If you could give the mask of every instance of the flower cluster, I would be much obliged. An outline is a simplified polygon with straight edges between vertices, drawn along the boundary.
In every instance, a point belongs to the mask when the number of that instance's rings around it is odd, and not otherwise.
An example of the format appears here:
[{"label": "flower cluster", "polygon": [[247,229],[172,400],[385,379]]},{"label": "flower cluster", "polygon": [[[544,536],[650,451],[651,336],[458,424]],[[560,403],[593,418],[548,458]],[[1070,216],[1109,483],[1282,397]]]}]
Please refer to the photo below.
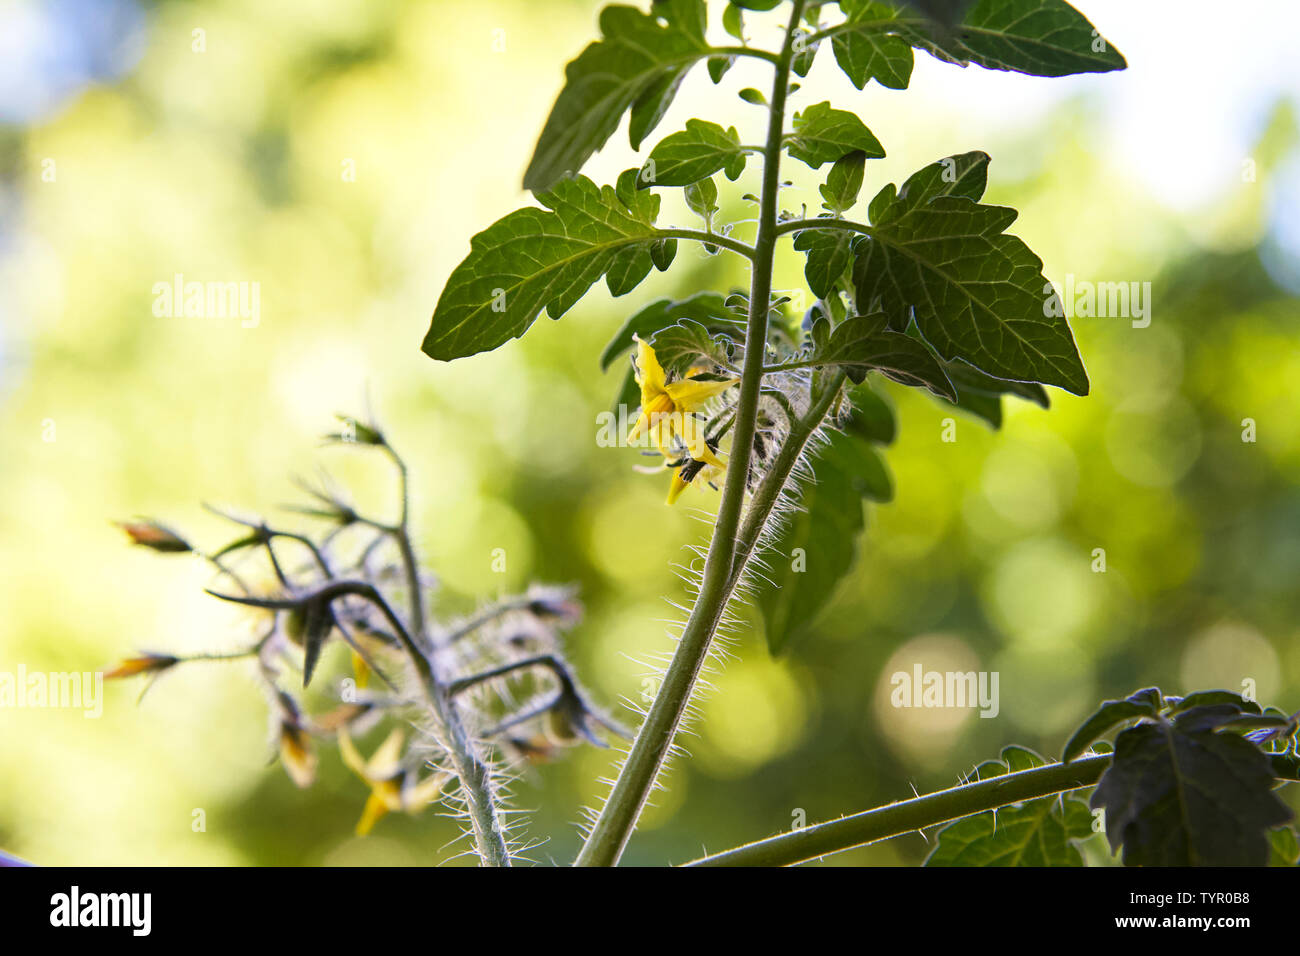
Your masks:
[{"label": "flower cluster", "polygon": [[[104,673],[110,679],[146,676],[150,683],[185,662],[216,659],[252,662],[270,700],[274,742],[286,774],[300,787],[309,787],[316,778],[321,740],[336,740],[342,760],[370,789],[356,831],[363,836],[388,812],[417,813],[442,798],[476,820],[497,812],[500,776],[516,761],[548,759],[561,748],[584,742],[605,747],[602,734],[627,732],[588,701],[563,653],[561,632],[579,623],[582,609],[571,589],[539,586],[489,604],[465,620],[439,622],[429,617],[425,605],[436,591],[436,580],[418,565],[410,532],[406,466],[379,428],[345,419],[327,442],[377,449],[393,460],[400,483],[401,514],[392,522],[369,517],[333,489],[304,487],[310,502],[286,509],[312,520],[321,530],[310,533],[211,508],[241,529],[235,539],[211,553],[198,550],[179,534],[154,520],[140,519],[120,525],[134,544],[164,554],[196,554],[213,566],[216,579],[210,595],[246,607],[254,617],[255,640],[233,650],[209,654],[135,653]],[[354,741],[382,724],[389,729],[382,743],[365,759]],[[332,693],[321,695],[317,676],[324,669],[334,670]]]}]

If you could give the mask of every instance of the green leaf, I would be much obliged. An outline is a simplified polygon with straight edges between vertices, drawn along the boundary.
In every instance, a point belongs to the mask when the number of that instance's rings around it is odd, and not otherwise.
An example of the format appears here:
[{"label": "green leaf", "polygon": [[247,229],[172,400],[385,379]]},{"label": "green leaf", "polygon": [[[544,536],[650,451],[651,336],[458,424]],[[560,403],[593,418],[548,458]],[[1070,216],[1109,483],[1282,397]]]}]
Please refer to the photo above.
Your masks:
[{"label": "green leaf", "polygon": [[893,410],[885,400],[865,383],[852,388],[848,394],[853,407],[843,429],[848,433],[878,444],[892,444],[896,436],[896,423]]},{"label": "green leaf", "polygon": [[867,370],[876,369],[889,378],[902,384],[927,388],[939,396],[954,400],[957,396],[942,367],[927,347],[913,337],[888,330],[884,315],[876,314],[868,316],[855,316],[835,327],[825,349],[814,354],[810,360],[820,365],[839,365],[849,369],[849,377],[859,383]]},{"label": "green leaf", "polygon": [[1274,867],[1291,867],[1300,865],[1300,842],[1294,829],[1290,827],[1285,827],[1271,831],[1269,836],[1270,850],[1268,865]]},{"label": "green leaf", "polygon": [[658,239],[654,224],[660,197],[635,190],[636,170],[622,173],[617,188],[599,187],[583,176],[561,182],[551,191],[537,196],[545,208],[528,207],[510,213],[471,239],[471,254],[451,273],[436,307],[422,348],[431,358],[449,360],[490,350],[527,331],[543,308],[553,318],[560,318],[604,275],[612,295],[628,293],[652,268],[651,247]]},{"label": "green leaf", "polygon": [[656,145],[642,170],[639,185],[643,188],[651,186],[687,186],[711,176],[720,170],[725,170],[728,179],[735,181],[744,170],[746,156],[735,128],[725,129],[718,124],[697,119],[687,120],[686,130],[666,137]]},{"label": "green leaf", "polygon": [[689,318],[704,326],[712,334],[727,334],[733,337],[743,337],[746,322],[726,306],[722,295],[709,292],[700,292],[684,300],[661,299],[649,305],[628,319],[606,346],[600,358],[601,371],[606,371],[617,358],[632,348],[635,335],[648,342],[656,332]]},{"label": "green leaf", "polygon": [[820,41],[814,42],[808,42],[809,32],[800,30],[794,36],[792,46],[793,54],[791,64],[792,71],[799,77],[806,77],[812,66],[820,46]]},{"label": "green leaf", "polygon": [[763,566],[755,601],[763,619],[766,638],[771,653],[778,654],[809,630],[856,559],[857,539],[864,526],[862,497],[878,497],[883,490],[878,481],[885,468],[870,445],[856,436],[832,432],[827,443],[818,450],[811,463],[815,479],[802,485],[795,508],[762,556]]},{"label": "green leaf", "polygon": [[[1067,796],[1051,796],[964,817],[944,827],[939,833],[934,847],[925,860],[925,866],[1002,866],[1007,867],[1084,866],[1083,857],[1073,841],[1085,839],[1092,835],[1092,816],[1083,801]],[[987,762],[976,771],[981,780],[1011,772],[1044,766],[1046,762],[1038,755],[1023,748],[1008,748],[1002,752],[1005,763]]]},{"label": "green leaf", "polygon": [[836,160],[828,176],[827,181],[819,190],[824,200],[824,208],[830,211],[833,215],[838,216],[855,205],[863,183],[866,155],[863,151],[855,151]]},{"label": "green leaf", "polygon": [[711,178],[706,178],[685,186],[684,196],[687,206],[704,220],[706,224],[711,224],[713,216],[719,208],[717,204],[718,193],[716,185]]},{"label": "green leaf", "polygon": [[887,186],[871,203],[872,233],[855,241],[853,275],[858,311],[884,310],[896,330],[906,329],[913,317],[926,341],[946,360],[962,359],[995,378],[1055,385],[1080,395],[1088,393],[1088,380],[1058,298],[1043,275],[1041,260],[1020,240],[1003,232],[1017,217],[1015,210],[976,203],[983,190],[986,155],[974,153],[943,159],[912,176],[898,192]]},{"label": "green leaf", "polygon": [[760,91],[756,89],[747,87],[739,91],[738,95],[744,101],[753,105],[766,106],[767,102],[766,96]]},{"label": "green leaf", "polygon": [[722,24],[727,33],[743,44],[745,40],[743,14],[743,8],[734,3],[729,3],[723,11]]},{"label": "green leaf", "polygon": [[715,333],[701,323],[688,319],[684,319],[653,334],[651,341],[657,357],[664,369],[682,375],[702,360],[709,363],[726,363],[730,358],[731,337],[725,333]]},{"label": "green leaf", "polygon": [[832,108],[827,101],[807,107],[792,118],[793,133],[786,137],[786,147],[790,156],[803,162],[815,169],[828,162],[834,162],[854,151],[861,151],[868,159],[885,157],[885,151],[877,139],[854,113]]},{"label": "green leaf", "polygon": [[1091,801],[1092,808],[1105,808],[1108,839],[1113,852],[1122,845],[1124,864],[1138,866],[1263,866],[1270,857],[1269,829],[1290,822],[1293,812],[1276,796],[1271,763],[1255,745],[1232,733],[1217,733],[1216,728],[1240,712],[1231,704],[1195,708],[1170,721],[1164,718],[1127,729],[1118,736],[1113,760],[1098,784]]},{"label": "green leaf", "polygon": [[1156,717],[1160,711],[1162,700],[1159,688],[1145,688],[1122,700],[1107,700],[1075,732],[1065,746],[1062,757],[1062,763],[1068,763],[1088,749],[1091,744],[1121,723],[1141,717]]},{"label": "green leaf", "polygon": [[[974,63],[988,69],[1005,70],[1050,77],[1124,69],[1125,58],[1103,38],[1083,15],[1063,0],[980,0],[953,29],[934,23],[929,17],[914,14],[874,0],[840,0],[847,22],[833,29],[832,44],[839,65],[859,89],[872,77],[890,88],[905,88],[912,68],[910,50],[904,55],[903,46],[921,48],[940,60],[963,66]],[[936,0],[927,0],[927,6],[934,7]]]},{"label": "green leaf", "polygon": [[872,77],[885,87],[900,90],[908,86],[914,63],[912,44],[902,36],[883,29],[872,29],[862,25],[867,22],[889,22],[898,16],[894,8],[882,3],[847,3],[841,3],[847,15],[851,12],[853,26],[841,30],[832,36],[832,50],[837,62],[856,88],[862,89]]},{"label": "green leaf", "polygon": [[827,228],[811,228],[802,230],[794,236],[793,249],[806,253],[805,277],[810,289],[821,299],[831,295],[837,284],[844,276],[852,262],[852,248],[855,237],[849,230]]},{"label": "green leaf", "polygon": [[1237,693],[1224,690],[1198,691],[1170,702],[1169,714],[1176,714],[1200,707],[1228,704],[1235,707],[1241,712],[1247,714],[1261,714],[1260,706],[1255,702],[1247,700]]},{"label": "green leaf", "polygon": [[711,49],[705,39],[706,17],[704,0],[655,0],[651,14],[626,6],[608,6],[600,14],[601,39],[589,45],[566,69],[566,83],[550,113],[524,177],[524,187],[535,192],[549,191],[563,178],[578,173],[592,154],[601,148],[617,128],[623,114],[631,109],[629,136],[634,150],[654,128],[667,110],[685,76],[698,61],[708,57]]}]

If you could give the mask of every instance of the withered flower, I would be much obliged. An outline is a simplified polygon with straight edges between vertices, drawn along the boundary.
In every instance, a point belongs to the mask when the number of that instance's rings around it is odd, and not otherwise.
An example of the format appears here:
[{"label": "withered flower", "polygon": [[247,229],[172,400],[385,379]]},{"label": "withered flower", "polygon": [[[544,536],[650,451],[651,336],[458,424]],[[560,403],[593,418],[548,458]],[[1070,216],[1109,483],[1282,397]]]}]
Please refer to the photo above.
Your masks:
[{"label": "withered flower", "polygon": [[123,529],[135,545],[142,546],[161,553],[181,553],[193,551],[192,546],[178,534],[169,528],[151,519],[140,519],[133,522],[119,522],[118,526]]}]

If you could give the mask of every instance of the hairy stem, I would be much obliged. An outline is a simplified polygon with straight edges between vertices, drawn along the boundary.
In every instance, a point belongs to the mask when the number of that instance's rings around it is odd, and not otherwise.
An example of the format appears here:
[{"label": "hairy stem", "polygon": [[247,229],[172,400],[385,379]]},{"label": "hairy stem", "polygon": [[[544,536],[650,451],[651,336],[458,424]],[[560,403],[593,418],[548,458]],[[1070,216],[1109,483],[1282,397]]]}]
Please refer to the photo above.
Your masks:
[{"label": "hairy stem", "polygon": [[412,634],[404,641],[420,675],[426,694],[446,739],[442,742],[448,752],[465,801],[480,860],[484,866],[510,866],[511,862],[492,785],[490,769],[483,760],[463,721],[448,684],[439,675],[431,655],[425,651],[432,646],[428,634],[418,562],[409,530],[409,509],[408,472],[404,460],[386,441],[383,447],[398,469],[401,487],[401,513],[399,524],[390,530],[400,551],[407,584]]},{"label": "hairy stem", "polygon": [[784,866],[800,863],[1025,800],[1045,797],[1095,784],[1110,763],[1112,757],[1104,755],[1015,772],[933,793],[839,819],[809,826],[693,861],[687,866]]},{"label": "hairy stem", "polygon": [[736,556],[736,536],[746,492],[762,378],[776,239],[781,152],[794,37],[806,3],[795,0],[781,51],[776,58],[764,159],[764,172],[758,230],[753,249],[745,357],[731,449],[731,459],[697,599],[659,690],[609,796],[576,861],[576,865],[609,866],[617,864],[668,753],[734,585],[732,571]]}]

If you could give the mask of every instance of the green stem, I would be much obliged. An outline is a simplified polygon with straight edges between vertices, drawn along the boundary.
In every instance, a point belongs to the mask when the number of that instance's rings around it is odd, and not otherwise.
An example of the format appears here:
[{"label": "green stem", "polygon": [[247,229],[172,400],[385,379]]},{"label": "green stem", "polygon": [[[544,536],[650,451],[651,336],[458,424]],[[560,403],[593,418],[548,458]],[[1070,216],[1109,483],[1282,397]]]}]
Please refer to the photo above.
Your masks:
[{"label": "green stem", "polygon": [[845,376],[843,370],[836,370],[831,376],[819,398],[804,416],[792,420],[790,430],[753,496],[750,508],[737,536],[737,548],[730,583],[731,589],[738,585],[747,563],[757,547],[758,541],[783,490],[808,441],[820,425],[837,398]]},{"label": "green stem", "polygon": [[420,675],[426,694],[446,739],[442,741],[452,762],[465,802],[480,859],[485,866],[508,867],[511,861],[492,786],[491,775],[464,723],[447,682],[438,673],[431,656],[424,651],[430,646],[419,567],[409,529],[409,502],[408,471],[404,460],[386,441],[383,447],[398,469],[400,481],[401,513],[398,525],[390,530],[400,550],[407,585],[412,634],[404,640]]},{"label": "green stem", "polygon": [[786,220],[777,226],[776,231],[777,236],[811,229],[836,229],[869,235],[873,235],[877,233],[871,226],[840,218],[825,217],[812,219]]},{"label": "green stem", "polygon": [[736,536],[746,493],[762,379],[776,239],[780,167],[793,40],[803,12],[804,0],[796,0],[775,67],[767,135],[759,225],[752,256],[750,304],[744,361],[728,472],[698,595],[663,682],[614,785],[575,863],[579,866],[611,866],[617,864],[670,749],[733,587],[732,570],[736,555]]},{"label": "green stem", "polygon": [[721,247],[737,253],[753,262],[756,257],[757,253],[755,248],[741,241],[711,232],[680,228],[665,228],[656,230],[656,234],[663,238],[673,238],[684,239]]},{"label": "green stem", "polygon": [[1111,761],[1110,755],[1103,755],[1011,773],[922,796],[832,821],[812,825],[693,861],[687,866],[784,866],[800,863],[1014,803],[1052,795],[1095,784]]}]

